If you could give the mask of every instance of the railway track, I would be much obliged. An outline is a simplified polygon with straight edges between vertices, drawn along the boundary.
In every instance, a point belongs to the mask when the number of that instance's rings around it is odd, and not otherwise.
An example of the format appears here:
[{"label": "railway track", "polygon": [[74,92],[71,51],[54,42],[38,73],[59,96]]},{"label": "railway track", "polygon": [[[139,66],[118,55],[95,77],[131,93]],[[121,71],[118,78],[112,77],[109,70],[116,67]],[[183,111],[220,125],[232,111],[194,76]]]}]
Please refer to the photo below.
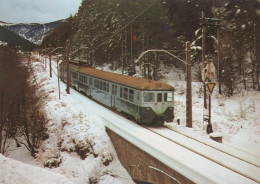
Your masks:
[{"label": "railway track", "polygon": [[236,173],[245,177],[258,183],[260,183],[260,179],[259,175],[260,171],[259,163],[253,163],[246,160],[233,155],[232,154],[210,145],[196,139],[192,137],[167,127],[156,127],[142,126],[142,127],[147,129],[183,147],[207,159],[216,163],[221,166],[226,168]]},{"label": "railway track", "polygon": [[237,154],[231,153],[230,152],[232,151],[228,151],[223,149],[218,146],[214,145],[214,146],[205,141],[203,141],[197,138],[195,138],[192,136],[182,133],[182,132],[169,127],[165,126],[166,128],[170,129],[170,130],[180,134],[184,136],[189,138],[206,145],[215,149],[219,151],[229,155],[242,161],[247,162],[247,163],[255,166],[259,168],[260,168],[260,162],[260,157],[258,157],[250,155],[255,158],[252,159],[258,159],[259,161],[259,162],[253,163],[255,162],[251,159],[247,158],[243,158]]}]

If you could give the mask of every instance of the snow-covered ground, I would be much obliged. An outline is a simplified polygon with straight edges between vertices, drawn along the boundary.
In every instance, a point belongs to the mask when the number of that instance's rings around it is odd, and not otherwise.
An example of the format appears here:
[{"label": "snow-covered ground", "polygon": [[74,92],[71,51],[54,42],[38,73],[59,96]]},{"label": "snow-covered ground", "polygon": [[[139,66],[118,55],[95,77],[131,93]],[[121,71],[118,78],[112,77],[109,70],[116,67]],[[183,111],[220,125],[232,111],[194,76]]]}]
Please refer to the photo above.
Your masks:
[{"label": "snow-covered ground", "polygon": [[[129,184],[134,183],[131,178],[118,160],[116,153],[108,136],[105,131],[104,123],[94,112],[99,110],[85,106],[85,103],[81,103],[88,99],[72,89],[71,95],[67,95],[65,91],[66,85],[61,82],[61,101],[58,97],[57,82],[56,76],[50,79],[48,73],[43,64],[36,61],[33,65],[38,81],[39,86],[41,86],[40,90],[44,90],[48,95],[45,106],[49,120],[48,129],[49,139],[43,142],[35,161],[23,147],[19,148],[13,147],[11,151],[7,152],[8,157],[22,162],[15,162],[3,156],[0,157],[0,184],[7,184],[13,183],[18,184],[27,184],[29,180],[22,180],[22,177],[30,179],[31,183],[47,184],[68,183],[80,184],[85,183],[114,184]],[[47,172],[42,172],[44,165]]]},{"label": "snow-covered ground", "polygon": [[[213,131],[223,136],[223,144],[245,151],[260,157],[260,92],[254,91],[243,91],[240,93],[230,97],[218,94],[218,85],[216,85],[212,94],[211,100],[212,104],[211,109],[212,110],[211,119],[213,127]],[[178,81],[179,78],[183,79],[184,77],[174,70],[173,70],[168,73],[163,81],[168,83],[175,87],[175,121],[180,118],[180,127],[175,124],[169,125],[182,131],[187,131],[189,134],[201,136],[205,136],[205,140],[209,137],[206,133],[205,128],[205,123],[203,127],[203,114],[208,114],[208,110],[204,111],[203,104],[203,85],[199,82],[192,82],[192,105],[193,125],[193,129],[186,128],[186,115],[185,117],[186,109],[186,82],[182,81]],[[171,80],[176,79],[178,80]]]},{"label": "snow-covered ground", "polygon": [[6,46],[7,44],[7,43],[3,41],[0,41],[0,47],[1,45]]},{"label": "snow-covered ground", "polygon": [[[36,61],[33,65],[41,90],[45,90],[48,95],[46,102],[46,108],[49,120],[48,127],[49,139],[43,142],[36,159],[34,161],[23,148],[15,148],[6,156],[29,164],[32,166],[21,164],[13,164],[13,160],[0,156],[0,162],[3,167],[0,167],[0,183],[6,184],[13,183],[23,183],[20,176],[21,170],[26,169],[28,173],[35,173],[30,175],[32,183],[57,183],[57,178],[64,183],[93,183],[98,182],[99,184],[118,183],[133,183],[130,177],[119,162],[114,149],[105,131],[104,124],[104,119],[97,115],[104,113],[103,108],[93,107],[88,107],[86,101],[90,101],[89,99],[75,91],[71,89],[71,94],[67,95],[65,91],[66,86],[61,81],[61,101],[58,97],[57,77],[49,78],[48,69],[45,69],[43,64]],[[222,95],[217,95],[217,89],[216,87],[212,97],[212,122],[214,132],[220,133],[223,137],[223,144],[245,151],[260,157],[260,93],[253,91],[244,92],[228,98]],[[186,85],[185,81],[180,81],[181,74],[173,70],[169,72],[163,80],[175,87],[175,119],[173,124],[169,124],[169,126],[177,127],[180,131],[187,132],[191,135],[210,139],[203,129],[203,97],[201,89],[201,84],[197,82],[193,82],[192,86],[193,92],[193,129],[185,128],[186,120],[185,116],[186,112],[186,100],[185,89]],[[54,166],[43,174],[48,178],[49,174],[51,179],[45,182],[42,180],[38,179],[42,168],[37,167]],[[1,170],[5,168],[13,173],[13,177],[6,177]],[[176,119],[180,119],[181,125],[176,124]]]}]

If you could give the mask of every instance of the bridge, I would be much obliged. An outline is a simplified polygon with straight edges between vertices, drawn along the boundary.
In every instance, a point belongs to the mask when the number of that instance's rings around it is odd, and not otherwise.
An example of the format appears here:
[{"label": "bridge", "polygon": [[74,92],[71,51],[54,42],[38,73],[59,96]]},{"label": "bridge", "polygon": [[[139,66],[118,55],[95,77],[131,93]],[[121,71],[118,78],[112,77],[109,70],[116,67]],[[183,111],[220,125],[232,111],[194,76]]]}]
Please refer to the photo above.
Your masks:
[{"label": "bridge", "polygon": [[[255,184],[259,182],[260,178],[257,173],[260,172],[259,165],[252,165],[249,157],[245,162],[242,158],[233,158],[233,156],[217,151],[216,150],[215,160],[203,155],[203,151],[207,151],[204,149],[197,153],[180,145],[164,136],[155,133],[147,129],[128,120],[122,122],[112,116],[108,117],[103,117],[105,121],[106,130],[113,144],[121,163],[136,183],[145,184],[180,184],[201,183],[205,184],[220,183],[239,184],[250,183]],[[215,152],[209,151],[209,155]],[[218,155],[225,155],[221,156],[223,160]],[[164,128],[156,128],[160,130]]]},{"label": "bridge", "polygon": [[171,168],[162,162],[155,158],[136,146],[132,144],[108,128],[107,127],[107,132],[114,146],[120,161],[135,182],[140,183],[145,183],[150,184],[154,183],[163,184],[178,184],[183,183],[187,184],[194,183],[186,177]]}]

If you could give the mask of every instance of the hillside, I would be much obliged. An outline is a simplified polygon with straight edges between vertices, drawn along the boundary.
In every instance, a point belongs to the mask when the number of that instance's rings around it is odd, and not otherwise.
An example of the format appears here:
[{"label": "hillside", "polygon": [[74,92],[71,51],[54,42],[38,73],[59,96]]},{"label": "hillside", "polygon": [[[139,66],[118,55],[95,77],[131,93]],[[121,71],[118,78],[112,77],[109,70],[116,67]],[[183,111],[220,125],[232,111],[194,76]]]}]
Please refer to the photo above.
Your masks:
[{"label": "hillside", "polygon": [[[40,167],[44,165],[49,165],[49,170],[63,175],[75,184],[88,183],[94,182],[101,184],[114,183],[120,184],[133,183],[119,162],[114,149],[104,127],[105,121],[102,115],[107,114],[113,117],[112,112],[100,106],[76,91],[72,89],[70,95],[66,94],[66,85],[61,81],[61,100],[58,98],[57,77],[48,78],[48,74],[49,68],[45,68],[43,63],[38,62],[33,62],[33,70],[40,87],[39,90],[43,90],[49,93],[46,102],[45,108],[49,121],[47,125],[49,138],[42,143],[36,159],[31,158],[23,146],[18,148],[12,147],[11,151],[7,154],[8,157],[28,163],[34,166]],[[217,89],[213,92],[212,105],[212,119],[214,132],[223,135],[223,145],[229,146],[232,149],[237,149],[243,152],[247,152],[259,157],[259,151],[260,146],[259,142],[260,134],[259,129],[260,123],[259,114],[260,94],[256,92],[244,92],[243,94],[228,98],[223,95],[217,95]],[[180,75],[179,71],[173,70],[165,73],[164,81],[172,85],[176,88],[175,97],[175,118],[173,123],[166,123],[166,125],[205,141],[210,141],[209,136],[205,131],[202,120],[203,116],[203,99],[201,96],[201,83],[197,82],[193,82],[193,113],[193,129],[186,127],[185,94],[185,82],[178,80]],[[27,176],[26,174],[18,175],[25,166],[21,164],[13,166],[13,161],[0,156],[0,160],[3,164],[2,170],[7,169],[12,173],[6,176],[14,176],[3,182],[3,184],[16,183],[19,179]],[[43,174],[48,176],[51,173],[43,172],[39,173],[39,168],[29,167],[30,171],[39,174],[39,178]],[[87,156],[85,159],[80,158],[81,153],[86,153],[78,151],[88,149]],[[104,160],[110,160],[111,162],[108,166],[104,165]],[[55,178],[62,176],[52,175],[53,182],[49,183],[55,183]],[[36,182],[38,178],[32,177],[32,182]],[[180,125],[176,124],[176,119],[180,119]],[[60,163],[52,167],[50,164]],[[0,180],[5,177],[3,173]],[[128,121],[122,117],[122,121]],[[41,182],[48,181],[42,179]],[[36,61],[36,59],[31,60]]]},{"label": "hillside", "polygon": [[61,24],[64,23],[65,20],[59,20],[53,22],[42,24],[36,23],[26,24],[22,23],[20,24],[16,24],[6,25],[8,24],[3,25],[3,26],[12,31],[16,33],[27,40],[35,44],[39,44],[41,43],[43,38],[51,33],[52,30]]},{"label": "hillside", "polygon": [[[113,0],[109,1],[98,0],[94,1],[83,1],[78,13],[66,22],[66,28],[55,29],[55,31],[43,40],[42,48],[51,47],[65,46],[66,40],[70,39],[71,52],[74,58],[79,59],[94,67],[105,65],[109,65],[111,69],[121,69],[124,73],[135,74],[135,59],[139,57],[141,53],[150,49],[163,49],[169,51],[176,56],[185,60],[185,45],[188,40],[191,44],[192,52],[191,59],[193,71],[197,71],[197,80],[202,81],[201,74],[205,60],[213,62],[216,68],[217,80],[220,84],[220,89],[219,93],[231,96],[241,92],[242,89],[251,89],[260,91],[260,21],[260,1],[256,0],[248,1],[244,0],[238,1],[229,0],[213,1],[194,1],[184,0],[182,1],[174,0],[162,2],[149,0],[139,1],[121,1]],[[180,68],[185,72],[185,66],[177,60],[164,53],[150,52],[144,56],[140,62],[143,72],[143,77],[159,79],[163,67],[172,68]],[[202,35],[206,43],[202,46]],[[202,29],[205,30],[202,34]]]},{"label": "hillside", "polygon": [[31,51],[35,48],[35,44],[32,43],[16,34],[8,29],[4,27],[0,26],[0,41],[5,42],[9,45],[7,46],[14,47],[19,48],[19,49]]}]

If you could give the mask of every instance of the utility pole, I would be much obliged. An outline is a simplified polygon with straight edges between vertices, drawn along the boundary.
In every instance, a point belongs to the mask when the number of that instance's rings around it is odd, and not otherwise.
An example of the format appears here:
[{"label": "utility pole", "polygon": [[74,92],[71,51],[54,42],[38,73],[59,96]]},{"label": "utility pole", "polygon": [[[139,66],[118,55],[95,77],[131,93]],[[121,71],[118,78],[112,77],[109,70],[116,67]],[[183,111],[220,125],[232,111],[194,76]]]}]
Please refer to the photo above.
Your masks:
[{"label": "utility pole", "polygon": [[45,68],[47,68],[46,57],[46,52],[44,52],[44,58]]},{"label": "utility pole", "polygon": [[51,58],[51,52],[49,55],[49,62],[50,74],[50,78],[52,78],[52,71]]},{"label": "utility pole", "polygon": [[218,42],[217,40],[218,55],[217,59],[218,63],[218,74],[219,88],[219,94],[222,94],[221,84],[222,80],[221,72],[220,59],[220,49],[221,45],[220,36],[220,30],[218,27],[217,32],[217,38]]},{"label": "utility pole", "polygon": [[44,63],[43,60],[43,56],[41,52],[40,55],[40,60],[43,64]]},{"label": "utility pole", "polygon": [[61,99],[60,90],[60,81],[59,68],[59,57],[57,54],[57,70],[58,84],[58,89],[59,95],[59,99]]},{"label": "utility pole", "polygon": [[133,65],[133,70],[135,74],[135,64],[133,56],[133,37],[132,26],[132,22],[131,24],[131,39],[129,40],[131,40],[130,44],[131,42],[131,61]]},{"label": "utility pole", "polygon": [[[205,40],[206,36],[205,35],[206,29],[204,23],[205,25],[205,14],[206,13],[202,12],[202,23],[203,21],[202,26],[202,62],[204,66],[204,68],[206,67],[207,63],[205,59]],[[207,100],[206,89],[206,85],[204,81],[203,81],[204,97],[204,108],[207,109]]]},{"label": "utility pole", "polygon": [[67,94],[70,94],[70,75],[69,62],[70,56],[69,58],[70,54],[70,41],[68,40],[66,40],[66,45],[65,54],[65,58],[67,66],[67,90],[66,88]]},{"label": "utility pole", "polygon": [[187,73],[187,86],[186,91],[187,89],[186,96],[186,114],[186,126],[192,128],[192,93],[191,76],[191,63],[190,46],[190,42],[186,42],[186,59],[187,65],[186,69]]},{"label": "utility pole", "polygon": [[206,29],[204,23],[205,25],[205,14],[206,13],[202,12],[202,22],[203,20],[202,29],[202,62],[204,63],[206,61],[205,58],[205,35]]}]

